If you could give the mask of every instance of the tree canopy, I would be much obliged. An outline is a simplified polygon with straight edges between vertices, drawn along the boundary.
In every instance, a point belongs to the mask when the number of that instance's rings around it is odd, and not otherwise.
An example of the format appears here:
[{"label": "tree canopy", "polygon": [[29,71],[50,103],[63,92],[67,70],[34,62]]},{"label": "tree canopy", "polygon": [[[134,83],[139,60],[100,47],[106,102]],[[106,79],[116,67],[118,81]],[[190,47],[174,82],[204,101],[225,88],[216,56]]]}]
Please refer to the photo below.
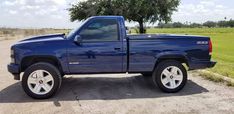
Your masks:
[{"label": "tree canopy", "polygon": [[180,0],[89,0],[85,1],[82,1],[72,5],[72,7],[68,9],[70,14],[70,17],[71,21],[82,20],[83,20],[91,16],[104,15],[119,15],[123,16],[129,21],[134,21],[139,23],[139,30],[140,34],[145,32],[144,25],[145,22],[155,23],[156,22],[163,22],[167,23],[167,22],[171,21],[171,15],[172,15],[174,11],[176,11],[178,6],[180,2]]}]

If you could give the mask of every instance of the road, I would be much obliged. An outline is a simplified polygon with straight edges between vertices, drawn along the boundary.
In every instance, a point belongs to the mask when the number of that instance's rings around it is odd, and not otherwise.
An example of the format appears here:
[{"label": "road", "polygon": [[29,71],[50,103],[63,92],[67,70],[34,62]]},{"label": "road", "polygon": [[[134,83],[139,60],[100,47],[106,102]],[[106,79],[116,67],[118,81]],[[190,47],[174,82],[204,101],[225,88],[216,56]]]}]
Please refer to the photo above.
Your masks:
[{"label": "road", "polygon": [[24,114],[31,113],[35,114],[39,113],[60,114],[87,113],[122,114],[126,113],[129,114],[133,113],[140,114],[165,113],[171,114],[184,113],[199,114],[201,113],[206,114],[210,113],[214,114],[218,113],[227,114],[234,114],[234,88],[225,86],[224,84],[216,83],[203,79],[193,72],[189,72],[189,79],[187,84],[183,90],[177,93],[171,94],[161,92],[158,88],[153,87],[149,82],[149,78],[145,78],[139,74],[110,74],[88,75],[80,75],[66,76],[63,80],[60,90],[53,98],[42,100],[36,100],[27,96],[22,89],[20,81],[13,80],[13,76],[7,72],[6,64],[11,60],[9,56],[10,50],[10,45],[17,41],[15,40],[9,40],[5,41],[0,41],[0,73],[0,114],[18,114],[22,113]]}]

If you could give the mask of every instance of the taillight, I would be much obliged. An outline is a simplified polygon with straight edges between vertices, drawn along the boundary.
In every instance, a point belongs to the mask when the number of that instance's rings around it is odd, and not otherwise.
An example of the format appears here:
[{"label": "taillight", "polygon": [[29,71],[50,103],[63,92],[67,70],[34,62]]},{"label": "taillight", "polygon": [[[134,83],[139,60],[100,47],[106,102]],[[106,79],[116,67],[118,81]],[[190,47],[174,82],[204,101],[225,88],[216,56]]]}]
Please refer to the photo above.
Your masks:
[{"label": "taillight", "polygon": [[210,38],[209,43],[209,53],[211,56],[212,52],[212,42]]}]

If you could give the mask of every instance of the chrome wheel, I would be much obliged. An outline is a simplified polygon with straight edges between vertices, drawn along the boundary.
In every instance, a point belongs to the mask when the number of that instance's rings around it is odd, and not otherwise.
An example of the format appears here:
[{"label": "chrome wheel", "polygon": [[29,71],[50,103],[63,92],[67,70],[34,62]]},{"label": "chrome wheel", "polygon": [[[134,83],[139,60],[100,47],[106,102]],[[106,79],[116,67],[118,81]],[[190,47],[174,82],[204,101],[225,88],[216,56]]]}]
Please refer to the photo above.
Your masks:
[{"label": "chrome wheel", "polygon": [[182,83],[183,79],[183,74],[182,72],[178,67],[174,66],[170,66],[166,68],[165,68],[161,74],[161,81],[164,86],[169,89],[174,89],[178,87]]},{"label": "chrome wheel", "polygon": [[39,95],[43,95],[46,94],[51,91],[54,85],[54,79],[52,75],[48,72],[45,70],[37,70],[33,72],[29,75],[27,82],[27,84],[30,90],[34,93]]}]

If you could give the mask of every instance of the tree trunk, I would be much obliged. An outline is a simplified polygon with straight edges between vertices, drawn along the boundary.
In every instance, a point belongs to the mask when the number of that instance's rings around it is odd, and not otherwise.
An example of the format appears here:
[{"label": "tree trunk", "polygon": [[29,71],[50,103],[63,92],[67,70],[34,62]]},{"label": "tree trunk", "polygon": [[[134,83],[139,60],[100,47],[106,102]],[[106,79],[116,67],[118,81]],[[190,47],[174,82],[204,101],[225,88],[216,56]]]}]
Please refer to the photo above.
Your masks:
[{"label": "tree trunk", "polygon": [[143,20],[139,20],[141,21],[138,21],[139,25],[139,33],[141,34],[145,33],[144,25],[143,24]]}]

